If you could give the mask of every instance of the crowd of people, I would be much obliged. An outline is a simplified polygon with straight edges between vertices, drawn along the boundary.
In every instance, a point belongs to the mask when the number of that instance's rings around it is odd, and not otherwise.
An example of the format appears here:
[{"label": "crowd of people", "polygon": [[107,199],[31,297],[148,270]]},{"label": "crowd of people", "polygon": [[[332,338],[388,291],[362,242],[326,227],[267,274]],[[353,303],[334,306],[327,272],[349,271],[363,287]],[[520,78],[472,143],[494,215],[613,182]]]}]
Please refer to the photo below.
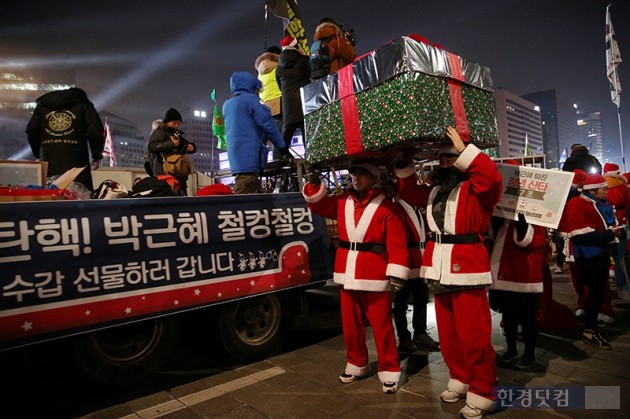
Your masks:
[{"label": "crowd of people", "polygon": [[[347,384],[371,375],[366,338],[366,318],[372,330],[378,357],[377,372],[384,393],[396,393],[401,376],[399,353],[414,352],[420,347],[440,351],[451,376],[440,398],[444,403],[467,402],[459,413],[466,418],[480,418],[493,409],[497,363],[528,369],[534,364],[539,317],[551,252],[548,229],[529,223],[521,213],[515,221],[492,216],[502,192],[502,177],[495,163],[475,145],[463,142],[455,128],[446,126],[445,135],[451,141],[441,146],[436,156],[439,164],[424,182],[419,182],[414,161],[403,157],[384,173],[370,160],[352,161],[348,169],[352,183],[342,193],[330,194],[316,167],[307,166],[307,181],[302,192],[311,211],[337,222],[340,241],[335,260],[333,279],[340,287],[342,323],[347,365],[337,379]],[[627,175],[612,163],[601,164],[583,145],[575,144],[562,170],[575,173],[573,182],[555,238],[557,256],[555,273],[562,273],[566,261],[578,298],[576,315],[584,324],[582,338],[585,343],[604,350],[611,349],[610,340],[600,325],[614,321],[609,277],[613,260],[616,290],[629,290],[625,259],[628,243],[626,232],[630,202]],[[271,47],[254,60],[257,75],[244,71],[234,72],[230,79],[231,96],[223,105],[229,163],[235,179],[234,194],[258,193],[261,189],[260,176],[267,162],[268,142],[273,144],[282,158],[290,158],[290,141],[297,130],[305,131],[299,88],[313,80],[308,56],[297,48],[297,41],[289,35],[280,41],[281,48]],[[74,88],[40,97],[27,131],[33,154],[49,164],[48,175],[58,175],[78,165],[87,167],[75,180],[93,192],[90,167],[97,168],[104,149],[103,125],[84,91]],[[151,177],[165,176],[164,161],[169,154],[195,154],[196,145],[186,140],[179,129],[183,116],[170,107],[161,120],[156,120],[148,144],[146,170]],[[327,42],[331,73],[355,60],[355,50],[332,18],[322,19],[313,39]],[[491,310],[501,313],[507,351],[497,355],[491,343]],[[430,294],[434,298],[438,340],[428,334],[427,313]],[[174,176],[181,190],[186,191],[187,175]],[[54,136],[73,131],[74,138],[60,143]],[[408,300],[412,299],[412,332],[407,324]],[[521,355],[517,347],[519,328],[525,345]],[[517,160],[504,163],[518,165]]]},{"label": "crowd of people", "polygon": [[[349,167],[352,182],[343,193],[330,195],[316,167],[307,167],[308,182],[302,191],[308,206],[316,213],[337,221],[340,241],[334,268],[334,280],[341,288],[341,313],[346,352],[346,365],[338,380],[346,384],[370,375],[364,318],[372,328],[378,359],[377,373],[385,393],[397,392],[400,376],[399,359],[392,354],[414,352],[420,347],[426,350],[440,350],[451,377],[441,396],[442,402],[453,403],[465,398],[466,404],[460,411],[461,417],[472,418],[482,417],[493,409],[497,364],[529,370],[534,364],[540,317],[553,316],[554,306],[549,306],[552,250],[549,228],[529,223],[521,213],[514,221],[491,215],[502,193],[502,178],[495,163],[474,145],[463,142],[454,128],[448,126],[445,133],[451,142],[440,147],[437,156],[440,165],[420,183],[414,162],[402,158],[384,172],[368,159],[352,161]],[[605,302],[610,303],[609,268],[616,251],[625,250],[627,182],[617,166],[605,163],[602,175],[591,170],[598,162],[582,147],[576,145],[575,159],[566,161],[575,175],[558,231],[562,240],[582,312],[582,341],[603,351],[612,347],[601,325],[615,318],[611,308],[607,312]],[[497,354],[491,343],[491,310],[500,313],[507,349]],[[433,294],[439,344],[427,332],[427,303]],[[623,256],[615,259],[615,273],[619,269],[618,290],[627,285]],[[413,301],[412,328],[408,326],[407,313],[410,297]],[[586,171],[572,166],[576,159],[583,159]],[[576,327],[579,323],[574,319],[561,327]],[[521,165],[518,161],[509,160],[503,164]],[[518,347],[519,340],[523,342],[522,353]]]}]

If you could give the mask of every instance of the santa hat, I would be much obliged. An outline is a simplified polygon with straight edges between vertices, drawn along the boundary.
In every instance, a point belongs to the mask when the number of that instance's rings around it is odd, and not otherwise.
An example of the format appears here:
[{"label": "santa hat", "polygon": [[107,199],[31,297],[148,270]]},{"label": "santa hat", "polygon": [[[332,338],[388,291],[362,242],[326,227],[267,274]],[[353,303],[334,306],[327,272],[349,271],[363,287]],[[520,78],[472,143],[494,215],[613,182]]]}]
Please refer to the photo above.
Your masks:
[{"label": "santa hat", "polygon": [[604,175],[609,174],[616,175],[620,174],[620,169],[618,165],[613,163],[609,163],[607,161],[604,165],[603,169]]},{"label": "santa hat", "polygon": [[515,165],[520,166],[522,165],[521,162],[518,161],[513,159],[510,159],[505,161],[504,160],[503,164]]},{"label": "santa hat", "polygon": [[349,174],[353,174],[360,170],[365,172],[369,174],[374,178],[378,178],[379,174],[379,168],[373,164],[366,162],[357,162],[351,164],[349,168]]},{"label": "santa hat", "polygon": [[582,188],[586,174],[588,174],[586,172],[580,169],[574,169],[573,171],[574,175],[572,183],[572,186],[576,188]]},{"label": "santa hat", "polygon": [[584,176],[583,190],[589,190],[601,188],[608,187],[606,180],[602,175],[595,173],[589,173]]},{"label": "santa hat", "polygon": [[291,47],[295,47],[297,44],[297,39],[296,39],[289,35],[288,35],[280,41],[282,47],[286,47],[290,46]]}]

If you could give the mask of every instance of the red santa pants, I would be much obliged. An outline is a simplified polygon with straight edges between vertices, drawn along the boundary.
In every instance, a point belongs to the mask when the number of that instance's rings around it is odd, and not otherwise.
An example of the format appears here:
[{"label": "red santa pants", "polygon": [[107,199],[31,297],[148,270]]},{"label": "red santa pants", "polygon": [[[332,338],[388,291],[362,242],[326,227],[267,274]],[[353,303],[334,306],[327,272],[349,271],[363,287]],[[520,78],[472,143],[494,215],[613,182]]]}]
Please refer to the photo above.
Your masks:
[{"label": "red santa pants", "polygon": [[388,292],[376,292],[341,289],[340,293],[342,324],[344,338],[347,355],[347,364],[345,372],[353,375],[362,376],[369,374],[370,370],[366,340],[365,318],[367,318],[372,329],[378,358],[378,375],[381,382],[398,382],[400,377],[400,367],[391,315],[391,300]]},{"label": "red santa pants", "polygon": [[[458,291],[434,294],[437,326],[442,355],[449,369],[451,379],[469,386],[467,400],[471,399],[471,393],[490,402],[493,398],[493,387],[496,383],[496,355],[491,343],[492,326],[489,306],[485,287]],[[476,407],[487,408],[476,403],[468,403]]]}]

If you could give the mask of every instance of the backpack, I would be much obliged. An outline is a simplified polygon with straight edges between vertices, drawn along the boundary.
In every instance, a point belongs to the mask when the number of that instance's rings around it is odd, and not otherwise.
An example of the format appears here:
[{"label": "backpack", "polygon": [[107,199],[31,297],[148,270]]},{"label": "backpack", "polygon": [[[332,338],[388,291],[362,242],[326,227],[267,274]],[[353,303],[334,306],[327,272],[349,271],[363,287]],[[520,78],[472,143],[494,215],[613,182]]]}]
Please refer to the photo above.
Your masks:
[{"label": "backpack", "polygon": [[309,69],[310,67],[311,80],[319,79],[328,75],[330,67],[331,61],[329,42],[337,36],[333,35],[324,39],[318,40],[313,43],[310,49]]},{"label": "backpack", "polygon": [[177,177],[186,177],[192,173],[192,164],[186,156],[182,154],[172,154],[164,156],[163,169],[165,174],[171,175]]}]

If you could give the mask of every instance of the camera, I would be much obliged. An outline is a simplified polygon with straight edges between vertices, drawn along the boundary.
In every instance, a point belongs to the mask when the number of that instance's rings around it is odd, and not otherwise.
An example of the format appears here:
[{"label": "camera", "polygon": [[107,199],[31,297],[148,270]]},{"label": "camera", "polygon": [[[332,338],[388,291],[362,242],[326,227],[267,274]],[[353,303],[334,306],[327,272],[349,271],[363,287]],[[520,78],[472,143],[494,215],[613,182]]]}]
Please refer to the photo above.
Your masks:
[{"label": "camera", "polygon": [[175,129],[172,134],[176,139],[180,140],[180,147],[186,147],[189,143],[189,141],[185,138],[184,137],[184,132],[179,130]]},{"label": "camera", "polygon": [[351,45],[355,46],[357,42],[357,36],[353,28],[346,29],[346,25],[342,23],[339,26],[344,37]]}]

